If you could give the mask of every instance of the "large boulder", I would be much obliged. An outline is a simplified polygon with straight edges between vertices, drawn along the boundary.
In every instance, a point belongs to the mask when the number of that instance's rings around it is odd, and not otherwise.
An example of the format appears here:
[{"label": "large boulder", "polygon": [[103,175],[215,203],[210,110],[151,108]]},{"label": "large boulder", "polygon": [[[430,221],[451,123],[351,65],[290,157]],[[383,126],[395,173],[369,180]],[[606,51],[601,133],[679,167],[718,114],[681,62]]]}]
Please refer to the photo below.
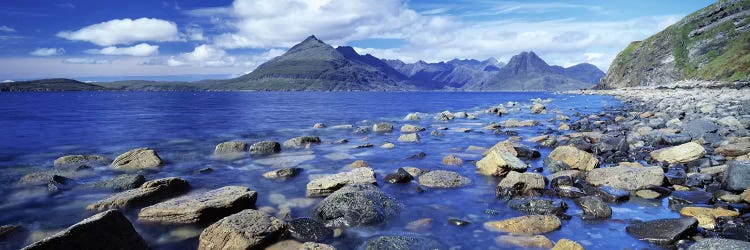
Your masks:
[{"label": "large boulder", "polygon": [[559,218],[553,215],[527,215],[525,216],[521,216],[499,221],[492,221],[484,223],[484,227],[489,230],[524,235],[529,235],[544,234],[556,230],[561,227],[561,222]]},{"label": "large boulder", "polygon": [[519,171],[523,171],[527,168],[527,164],[526,164],[519,159],[510,152],[499,150],[491,150],[485,157],[480,160],[476,162],[477,171],[482,175],[495,176],[504,176],[510,171],[514,170]]},{"label": "large boulder", "polygon": [[448,248],[438,241],[434,239],[422,236],[408,235],[401,235],[397,236],[381,236],[368,240],[363,247],[364,250],[437,250],[446,249]]},{"label": "large boulder", "polygon": [[320,138],[316,136],[299,136],[301,137],[296,137],[288,140],[283,143],[283,146],[287,148],[303,148],[308,147],[313,144],[320,144],[321,142]]},{"label": "large boulder", "polygon": [[511,171],[498,183],[496,191],[496,195],[499,197],[513,196],[526,193],[533,190],[545,189],[545,182],[544,178],[541,174],[535,173],[520,173],[513,171]]},{"label": "large boulder", "polygon": [[200,250],[249,249],[261,249],[279,240],[284,234],[287,227],[286,223],[278,219],[263,212],[249,209],[246,209],[226,217],[210,225],[200,234],[198,248]]},{"label": "large boulder", "polygon": [[173,223],[194,223],[205,222],[213,220],[253,207],[257,199],[257,192],[249,190],[247,187],[237,186],[227,186],[222,188],[175,198],[141,209],[138,215],[140,220],[152,222]]},{"label": "large boulder", "polygon": [[572,146],[559,146],[552,151],[544,160],[544,164],[552,173],[559,171],[571,169],[575,169],[588,171],[597,167],[600,161],[593,155],[589,153]]},{"label": "large boulder", "polygon": [[625,228],[627,232],[640,240],[646,241],[650,243],[662,245],[669,245],[680,239],[687,238],[696,232],[698,221],[694,218],[678,218],[674,219],[660,219],[649,221],[632,223]]},{"label": "large boulder", "polygon": [[170,177],[149,181],[142,184],[139,188],[129,190],[115,194],[105,199],[89,205],[87,207],[88,210],[94,210],[101,211],[110,209],[133,208],[131,207],[145,206],[153,204],[169,198],[174,197],[188,191],[190,188],[188,182],[183,179],[174,177]]},{"label": "large boulder", "polygon": [[744,190],[750,186],[750,161],[730,161],[727,169],[724,174],[724,185],[725,189],[732,191],[740,191]]},{"label": "large boulder", "polygon": [[426,187],[435,188],[452,188],[459,187],[471,184],[471,180],[455,172],[443,170],[436,170],[425,173],[419,176],[418,179],[419,184]]},{"label": "large boulder", "polygon": [[228,142],[224,142],[217,144],[214,151],[214,155],[239,154],[243,154],[248,151],[248,145],[246,142],[242,141],[226,141]]},{"label": "large boulder", "polygon": [[328,195],[343,187],[348,184],[359,183],[376,184],[375,174],[371,168],[365,167],[356,168],[351,171],[328,175],[314,179],[307,183],[306,188],[306,196],[311,197],[319,197]]},{"label": "large boulder", "polygon": [[586,177],[586,181],[597,186],[609,186],[620,189],[633,190],[638,190],[650,185],[660,186],[662,184],[664,177],[664,170],[660,167],[638,167],[616,166],[614,167],[598,168],[590,171]]},{"label": "large boulder", "polygon": [[679,145],[665,148],[657,150],[651,152],[650,155],[653,159],[660,162],[677,163],[685,163],[690,162],[702,157],[706,154],[706,150],[700,144],[693,142],[689,142]]},{"label": "large boulder", "polygon": [[250,153],[250,154],[257,155],[265,155],[279,153],[281,150],[281,144],[277,142],[273,141],[261,141],[251,145],[249,149]]},{"label": "large boulder", "polygon": [[515,148],[516,148],[515,144],[511,141],[507,140],[503,141],[501,141],[494,145],[490,148],[485,151],[484,151],[483,155],[486,156],[491,152],[496,151],[500,152],[500,151],[509,153],[513,155],[514,156],[518,156],[518,153]]},{"label": "large boulder", "polygon": [[346,185],[321,201],[315,209],[314,214],[329,227],[355,226],[362,225],[373,225],[378,224],[395,215],[399,212],[402,206],[398,201],[371,184],[359,183]]},{"label": "large boulder", "polygon": [[106,165],[111,161],[107,157],[99,155],[66,155],[68,156],[63,156],[56,159],[53,164],[55,168],[78,168],[84,166],[89,166],[89,167]]},{"label": "large boulder", "polygon": [[34,243],[24,248],[26,250],[32,250],[51,249],[57,250],[100,249],[150,249],[142,237],[137,233],[132,225],[122,213],[116,210],[110,210],[92,216],[79,222],[56,234]]},{"label": "large boulder", "polygon": [[117,170],[126,171],[136,171],[144,169],[156,169],[162,162],[161,158],[157,154],[154,150],[147,148],[137,148],[139,149],[134,149],[120,155],[111,163],[111,167]]}]

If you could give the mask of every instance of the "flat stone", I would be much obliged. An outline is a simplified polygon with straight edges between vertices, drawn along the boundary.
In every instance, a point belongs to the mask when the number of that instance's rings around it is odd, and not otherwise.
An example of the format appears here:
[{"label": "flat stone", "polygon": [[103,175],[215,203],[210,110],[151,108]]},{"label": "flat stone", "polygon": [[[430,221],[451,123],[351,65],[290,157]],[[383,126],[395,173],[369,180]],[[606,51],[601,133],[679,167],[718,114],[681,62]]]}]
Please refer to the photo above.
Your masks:
[{"label": "flat stone", "polygon": [[139,220],[151,222],[174,223],[196,223],[214,220],[254,206],[257,199],[257,192],[249,190],[247,187],[237,186],[227,186],[221,188],[185,196],[179,197],[156,204],[142,209],[138,215]]},{"label": "flat stone", "polygon": [[110,209],[116,209],[131,208],[150,205],[166,199],[174,197],[188,191],[191,187],[184,179],[173,177],[149,181],[144,183],[139,188],[124,191],[113,195],[105,199],[89,205],[87,207],[88,210],[104,211]]},{"label": "flat stone", "polygon": [[85,186],[85,188],[100,189],[110,190],[117,191],[122,191],[137,188],[141,186],[145,182],[145,178],[143,175],[135,174],[122,174],[117,176],[116,176],[111,179],[98,182],[90,184]]},{"label": "flat stone", "polygon": [[547,233],[558,229],[561,225],[560,219],[552,215],[528,215],[522,216],[499,221],[492,221],[484,223],[484,227],[489,230],[523,235],[534,235]]},{"label": "flat stone", "polygon": [[270,171],[263,174],[262,176],[267,179],[284,179],[296,176],[297,175],[302,171],[302,168],[283,168],[271,171]]},{"label": "flat stone", "polygon": [[281,144],[277,142],[273,141],[261,141],[252,144],[249,149],[250,154],[255,155],[266,155],[273,154],[281,152]]},{"label": "flat stone", "polygon": [[492,151],[499,152],[506,152],[512,154],[513,156],[517,156],[518,154],[516,150],[515,151],[515,146],[513,142],[508,140],[504,140],[506,141],[501,141],[497,143],[490,148],[484,151],[483,155],[485,156],[489,155]]},{"label": "flat stone", "polygon": [[367,241],[362,249],[367,250],[406,250],[410,249],[421,250],[428,250],[436,249],[443,250],[448,249],[443,244],[436,240],[431,238],[420,236],[379,236]]},{"label": "flat stone", "polygon": [[523,121],[516,119],[512,118],[505,121],[500,124],[505,127],[511,128],[518,127],[526,127],[537,126],[541,124],[537,121],[533,120],[523,120]]},{"label": "flat stone", "polygon": [[400,130],[401,133],[414,133],[427,130],[423,127],[421,127],[419,126],[406,124],[401,127]]},{"label": "flat stone", "polygon": [[363,167],[361,168],[356,168],[350,171],[329,175],[314,179],[307,183],[306,190],[306,195],[309,197],[317,197],[329,195],[340,188],[348,184],[359,183],[376,184],[375,174],[371,168]]},{"label": "flat stone", "polygon": [[68,156],[63,156],[56,159],[53,164],[55,168],[78,168],[82,166],[90,166],[88,167],[97,166],[101,166],[106,165],[111,161],[107,157],[99,155],[66,155]]},{"label": "flat stone", "polygon": [[532,190],[544,189],[545,185],[544,177],[540,174],[536,173],[520,173],[513,171],[511,171],[498,183],[496,191],[496,195],[499,197],[513,196],[526,193]]},{"label": "flat stone", "polygon": [[699,240],[694,244],[689,247],[688,250],[741,250],[750,249],[750,242],[746,241],[718,238],[708,238]]},{"label": "flat stone", "polygon": [[132,225],[122,213],[116,210],[110,210],[92,216],[77,223],[69,227],[61,232],[25,247],[24,250],[48,249],[58,249],[63,250],[72,249],[151,249],[136,231]]},{"label": "flat stone", "polygon": [[698,226],[706,229],[713,230],[716,226],[715,220],[719,217],[734,217],[739,216],[738,212],[721,208],[694,207],[684,207],[680,210],[680,214],[684,216],[690,216],[696,218],[699,222]]},{"label": "flat stone", "polygon": [[725,190],[734,191],[740,191],[744,190],[748,187],[750,187],[750,161],[731,161],[724,175],[725,177],[723,182]]},{"label": "flat stone", "polygon": [[598,197],[594,196],[587,196],[575,199],[575,203],[583,210],[583,219],[606,219],[611,217],[612,213],[611,207]]},{"label": "flat stone", "polygon": [[407,134],[401,134],[398,139],[399,142],[419,142],[420,138],[420,136],[416,133],[411,133]]},{"label": "flat stone", "polygon": [[554,215],[559,215],[564,214],[568,207],[564,201],[556,199],[552,199],[537,197],[517,197],[519,198],[514,198],[508,201],[508,207],[517,210],[527,213],[545,215],[545,214]]},{"label": "flat stone", "polygon": [[469,185],[471,184],[471,180],[455,172],[442,170],[436,170],[425,173],[419,176],[418,179],[419,184],[426,187],[435,188],[454,188]]},{"label": "flat stone", "polygon": [[370,168],[370,165],[366,162],[362,160],[357,160],[353,162],[352,163],[347,165],[347,167],[352,168]]},{"label": "flat stone", "polygon": [[375,186],[371,184],[359,183],[347,185],[333,193],[321,201],[314,210],[314,214],[329,227],[343,227],[365,225],[373,225],[385,222],[389,218],[398,214],[402,206],[399,202],[387,194],[381,191]]},{"label": "flat stone", "polygon": [[702,157],[706,154],[706,150],[700,144],[693,142],[690,142],[676,146],[669,147],[657,150],[651,152],[650,155],[653,159],[660,162],[677,163],[685,163],[690,162]]},{"label": "flat stone", "polygon": [[259,211],[246,209],[228,216],[210,225],[200,234],[198,248],[199,250],[218,249],[261,249],[279,240],[283,236],[288,224],[276,218]]},{"label": "flat stone", "polygon": [[650,221],[633,223],[626,227],[627,232],[640,240],[646,241],[653,244],[664,245],[669,245],[680,239],[689,237],[695,233],[697,228],[698,222],[695,218],[678,218],[676,219],[659,219]]},{"label": "flat stone", "polygon": [[504,235],[496,238],[497,245],[504,246],[512,245],[527,248],[539,248],[548,249],[553,247],[553,243],[546,237],[541,235],[526,236],[522,235]]},{"label": "flat stone", "polygon": [[223,142],[215,146],[214,155],[222,155],[239,154],[243,154],[248,151],[248,145],[246,142],[240,141],[230,141],[226,142]]},{"label": "flat stone", "polygon": [[316,136],[302,136],[300,137],[296,137],[288,140],[283,143],[283,147],[290,148],[304,148],[308,147],[313,144],[320,144],[321,142],[320,138]]},{"label": "flat stone", "polygon": [[564,170],[575,169],[589,171],[597,167],[600,161],[593,155],[587,152],[578,149],[572,146],[559,146],[552,151],[544,160],[544,164],[552,173]]},{"label": "flat stone", "polygon": [[134,149],[120,155],[111,163],[111,167],[116,170],[127,171],[136,171],[144,169],[156,169],[163,162],[154,150],[147,148],[137,148],[139,149]]},{"label": "flat stone", "polygon": [[585,250],[583,246],[576,242],[568,239],[559,239],[555,244],[552,249],[553,250]]},{"label": "flat stone", "polygon": [[745,155],[749,153],[750,153],[750,143],[733,143],[735,144],[730,144],[721,146],[715,149],[714,153],[729,157],[735,157]]},{"label": "flat stone", "polygon": [[696,119],[683,124],[683,132],[688,134],[694,138],[700,138],[709,133],[716,132],[719,128],[713,121],[706,119]]},{"label": "flat stone", "polygon": [[613,167],[599,168],[590,171],[586,177],[586,181],[595,186],[609,186],[620,189],[633,190],[641,189],[649,185],[661,185],[664,178],[664,173],[662,167],[647,167],[637,168],[621,166],[617,166]]},{"label": "flat stone", "polygon": [[495,176],[505,176],[509,171],[516,170],[522,171],[526,169],[527,165],[511,153],[509,152],[498,150],[491,150],[486,156],[479,161],[476,162],[477,171],[482,175]]},{"label": "flat stone", "polygon": [[662,194],[659,193],[651,190],[645,189],[641,190],[636,191],[636,196],[646,199],[654,199],[659,198]]}]

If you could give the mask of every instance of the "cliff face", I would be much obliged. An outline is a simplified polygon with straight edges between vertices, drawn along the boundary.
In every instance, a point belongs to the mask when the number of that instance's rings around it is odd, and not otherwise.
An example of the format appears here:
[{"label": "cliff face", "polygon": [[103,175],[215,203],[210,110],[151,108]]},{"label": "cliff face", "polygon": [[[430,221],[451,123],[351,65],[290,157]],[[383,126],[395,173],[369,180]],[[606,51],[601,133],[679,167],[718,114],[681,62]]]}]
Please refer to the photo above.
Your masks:
[{"label": "cliff face", "polygon": [[727,81],[748,80],[750,73],[750,0],[722,0],[687,16],[675,24],[656,34],[642,41],[635,41],[617,55],[604,78],[600,83],[599,88],[612,88],[662,85],[681,80],[692,79],[714,81]]}]

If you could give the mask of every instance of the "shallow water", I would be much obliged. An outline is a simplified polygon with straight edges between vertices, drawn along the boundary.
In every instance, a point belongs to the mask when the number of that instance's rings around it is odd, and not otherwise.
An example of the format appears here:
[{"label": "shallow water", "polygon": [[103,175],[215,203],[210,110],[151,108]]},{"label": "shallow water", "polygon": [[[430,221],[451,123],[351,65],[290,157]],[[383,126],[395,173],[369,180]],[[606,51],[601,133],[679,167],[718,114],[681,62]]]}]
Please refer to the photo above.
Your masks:
[{"label": "shallow water", "polygon": [[[558,109],[571,117],[575,112],[596,113],[608,106],[621,105],[614,98],[606,96],[557,95],[549,93],[343,92],[73,92],[69,93],[0,93],[0,170],[0,224],[22,224],[38,238],[73,224],[93,214],[85,210],[85,205],[110,196],[112,192],[72,190],[49,196],[44,186],[19,186],[18,181],[25,173],[51,169],[55,158],[71,154],[102,154],[112,158],[132,148],[147,147],[154,148],[165,162],[161,171],[147,173],[147,180],[175,176],[187,179],[195,192],[231,185],[243,185],[259,192],[257,206],[290,207],[292,217],[312,217],[314,207],[322,198],[305,198],[305,186],[311,177],[347,170],[346,165],[357,159],[367,161],[376,172],[380,188],[402,202],[405,208],[400,215],[379,226],[349,228],[331,244],[341,249],[355,248],[372,236],[387,234],[416,234],[430,236],[448,245],[469,249],[514,248],[496,244],[494,239],[501,234],[483,229],[483,222],[519,216],[521,212],[508,209],[504,201],[495,198],[495,187],[500,179],[476,175],[473,161],[481,159],[481,152],[466,152],[468,146],[489,147],[509,137],[481,130],[486,123],[514,118],[539,120],[543,126],[512,129],[525,138],[536,136],[558,125],[550,120],[555,114],[532,115],[526,107],[501,117],[482,113],[485,108],[513,101],[527,106],[532,98],[554,99],[546,105],[548,110]],[[563,222],[562,229],[544,235],[554,241],[564,238],[572,239],[591,249],[614,248],[641,248],[650,246],[629,236],[624,229],[630,219],[651,219],[680,216],[667,208],[665,200],[654,202],[633,198],[629,202],[613,205],[613,219],[601,221],[584,221],[580,219],[581,210],[567,198],[571,219]],[[214,146],[222,141],[243,140],[250,143],[263,140],[283,141],[301,135],[319,135],[324,144],[301,150],[285,150],[279,155],[224,161],[211,158]],[[382,177],[403,166],[456,171],[472,180],[472,185],[456,189],[428,189],[420,194],[416,183],[396,185],[383,182]],[[137,210],[127,210],[126,215],[152,247],[160,249],[193,249],[202,226],[168,226],[138,223],[136,219]],[[408,123],[426,127],[420,143],[396,143],[403,117],[409,112],[421,112],[422,121]],[[352,129],[311,129],[313,123],[322,122],[330,126],[345,124],[368,126],[381,121],[394,123],[394,133],[358,135],[352,134]],[[285,181],[271,181],[260,176],[275,167],[304,167],[301,175]],[[481,112],[478,120],[459,119],[449,122],[435,121],[432,117],[442,110]],[[77,183],[88,183],[111,178],[119,173],[103,167],[77,179]],[[426,231],[412,232],[404,228],[408,222],[424,218],[433,218],[432,227]],[[454,153],[465,161],[462,167],[441,165],[441,158]],[[463,219],[473,223],[464,227],[451,226],[447,220],[452,217]],[[532,168],[542,166],[542,160],[551,149],[541,148],[542,158],[530,161]],[[430,131],[440,126],[448,127],[443,137],[430,136]],[[394,142],[397,148],[385,149],[378,147],[387,141]],[[419,151],[428,154],[424,159],[407,159]],[[196,170],[210,166],[215,171],[200,175]],[[368,143],[375,144],[374,148],[356,149],[352,147]],[[496,215],[485,214],[486,209],[501,211]],[[333,144],[340,139],[349,139],[348,144]],[[470,133],[459,132],[458,128],[472,128]],[[533,147],[534,143],[522,142]]]}]

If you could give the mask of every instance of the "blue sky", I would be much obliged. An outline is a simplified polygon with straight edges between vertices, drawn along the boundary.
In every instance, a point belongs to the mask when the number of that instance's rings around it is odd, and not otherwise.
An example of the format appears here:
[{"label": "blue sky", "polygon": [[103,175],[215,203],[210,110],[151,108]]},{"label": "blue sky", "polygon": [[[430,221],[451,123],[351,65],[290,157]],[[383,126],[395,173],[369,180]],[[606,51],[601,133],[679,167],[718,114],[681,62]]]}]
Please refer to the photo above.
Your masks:
[{"label": "blue sky", "polygon": [[428,0],[271,0],[156,1],[152,0],[108,1],[0,0],[0,81],[55,77],[65,77],[86,80],[144,79],[189,80],[233,77],[249,72],[262,62],[279,55],[291,46],[312,34],[332,45],[350,45],[361,53],[370,53],[381,58],[434,62],[459,58],[485,59],[491,57],[506,62],[512,55],[532,49],[551,64],[567,66],[582,62],[588,62],[606,70],[614,56],[631,41],[643,39],[677,21],[684,16],[714,2],[701,0],[621,1],[505,1],[473,0],[444,1]]}]

